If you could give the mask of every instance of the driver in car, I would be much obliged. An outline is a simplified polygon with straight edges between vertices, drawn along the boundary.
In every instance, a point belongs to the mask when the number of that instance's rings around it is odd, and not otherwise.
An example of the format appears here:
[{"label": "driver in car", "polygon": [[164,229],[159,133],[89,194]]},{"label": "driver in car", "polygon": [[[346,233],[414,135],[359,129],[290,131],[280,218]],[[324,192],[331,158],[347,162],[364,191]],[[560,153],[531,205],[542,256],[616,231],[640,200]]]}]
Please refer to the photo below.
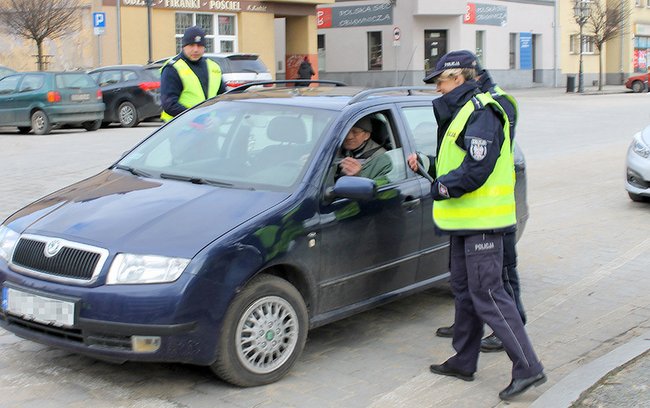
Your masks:
[{"label": "driver in car", "polygon": [[392,168],[392,163],[389,157],[385,155],[386,149],[371,139],[372,127],[372,123],[370,117],[366,116],[357,121],[350,130],[344,140],[336,160],[339,164],[338,175],[357,176],[376,179],[389,173]]}]

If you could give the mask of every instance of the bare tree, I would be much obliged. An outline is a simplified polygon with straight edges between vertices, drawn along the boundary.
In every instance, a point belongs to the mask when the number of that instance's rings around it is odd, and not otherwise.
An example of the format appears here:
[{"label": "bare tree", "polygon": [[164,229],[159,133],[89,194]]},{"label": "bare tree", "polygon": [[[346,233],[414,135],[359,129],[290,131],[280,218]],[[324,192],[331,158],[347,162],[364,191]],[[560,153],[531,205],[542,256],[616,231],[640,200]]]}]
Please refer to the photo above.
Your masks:
[{"label": "bare tree", "polygon": [[623,1],[617,2],[615,7],[608,6],[609,2],[603,4],[602,0],[590,1],[590,13],[587,20],[586,27],[588,34],[592,36],[594,44],[599,54],[599,74],[598,89],[602,91],[603,77],[603,48],[606,42],[619,37],[629,32],[627,23],[632,12],[628,1]]},{"label": "bare tree", "polygon": [[45,70],[45,65],[43,50],[43,43],[46,38],[53,40],[64,36],[79,29],[80,23],[79,13],[80,9],[80,0],[0,0],[0,21],[7,32],[36,42],[37,51],[37,61],[38,71]]}]

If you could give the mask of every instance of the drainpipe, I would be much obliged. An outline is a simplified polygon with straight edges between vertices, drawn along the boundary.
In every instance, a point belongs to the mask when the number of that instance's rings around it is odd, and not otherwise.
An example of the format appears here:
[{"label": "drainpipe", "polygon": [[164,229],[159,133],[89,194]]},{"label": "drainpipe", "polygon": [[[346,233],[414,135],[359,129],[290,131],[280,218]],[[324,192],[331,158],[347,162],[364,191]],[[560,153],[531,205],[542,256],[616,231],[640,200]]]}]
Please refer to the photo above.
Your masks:
[{"label": "drainpipe", "polygon": [[117,61],[118,65],[122,65],[122,59],[121,36],[121,1],[123,0],[117,0],[116,5],[117,19],[116,17],[117,27]]}]

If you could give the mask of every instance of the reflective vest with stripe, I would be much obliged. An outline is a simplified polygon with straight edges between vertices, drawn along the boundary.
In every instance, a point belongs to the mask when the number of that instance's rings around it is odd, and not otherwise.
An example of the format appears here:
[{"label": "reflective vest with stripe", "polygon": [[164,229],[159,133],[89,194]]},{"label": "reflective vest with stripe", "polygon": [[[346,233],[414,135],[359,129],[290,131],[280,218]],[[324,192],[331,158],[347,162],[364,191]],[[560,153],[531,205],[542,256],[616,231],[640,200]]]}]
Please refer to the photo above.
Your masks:
[{"label": "reflective vest with stripe", "polygon": [[[199,79],[189,66],[184,60],[180,58],[173,63],[172,67],[176,69],[183,85],[183,89],[177,102],[187,108],[190,108],[204,101],[217,95],[221,82],[221,70],[219,65],[210,59],[206,59],[208,71],[208,92],[207,99],[204,93]],[[170,120],[174,117],[163,111],[160,118],[165,122]],[[160,69],[162,70],[165,66]]]},{"label": "reflective vest with stripe", "polygon": [[[516,101],[514,97],[507,93],[501,88],[497,85],[492,86],[490,89],[489,93],[496,101],[496,97],[499,96],[503,97],[509,101],[512,105],[515,111],[511,122],[510,123],[510,129],[514,129],[514,125],[515,127],[518,116],[518,106]],[[514,144],[510,147],[514,149]],[[507,119],[510,121],[510,118]],[[498,104],[498,99],[497,102]]]},{"label": "reflective vest with stripe", "polygon": [[437,227],[446,231],[475,230],[479,231],[497,229],[508,227],[516,224],[516,213],[514,191],[514,163],[512,150],[510,144],[508,121],[505,114],[496,101],[488,94],[478,94],[464,105],[455,117],[444,135],[436,162],[436,175],[442,176],[459,167],[468,153],[456,144],[456,140],[463,130],[470,116],[476,108],[492,104],[497,107],[504,117],[504,140],[500,151],[500,155],[491,174],[483,185],[476,190],[465,194],[457,198],[435,201],[433,208],[433,219]]}]

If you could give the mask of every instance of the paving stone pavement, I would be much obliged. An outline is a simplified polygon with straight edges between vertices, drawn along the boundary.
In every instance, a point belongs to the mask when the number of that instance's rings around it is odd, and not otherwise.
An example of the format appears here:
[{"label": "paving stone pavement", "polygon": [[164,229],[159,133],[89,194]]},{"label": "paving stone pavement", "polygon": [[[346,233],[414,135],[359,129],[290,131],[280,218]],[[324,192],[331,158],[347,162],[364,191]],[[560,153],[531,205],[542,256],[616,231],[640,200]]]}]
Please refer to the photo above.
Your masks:
[{"label": "paving stone pavement", "polygon": [[[427,365],[443,361],[453,353],[450,340],[434,337],[435,328],[451,322],[454,304],[446,287],[442,286],[312,331],[303,355],[289,375],[277,384],[244,390],[217,381],[207,369],[185,365],[129,363],[116,366],[25,341],[0,329],[0,408],[27,407],[144,407],[322,408],[465,407],[528,407],[572,373],[612,353],[650,330],[650,280],[647,275],[650,253],[649,205],[629,201],[622,187],[624,156],[632,134],[647,124],[647,94],[565,95],[559,90],[517,91],[523,116],[517,136],[528,160],[530,220],[518,248],[524,301],[529,319],[527,329],[550,380],[509,403],[499,401],[497,393],[510,382],[510,362],[503,353],[481,354],[476,380],[470,383],[430,374]],[[42,195],[102,170],[152,129],[142,126],[133,130],[109,129],[96,132],[62,131],[46,137],[22,136],[0,129],[0,219]],[[603,390],[636,378],[639,386],[647,385],[647,355],[602,379]],[[593,406],[647,406],[648,399],[642,388],[637,405],[632,398],[622,400],[623,405],[600,405],[595,388],[582,398]]]}]

